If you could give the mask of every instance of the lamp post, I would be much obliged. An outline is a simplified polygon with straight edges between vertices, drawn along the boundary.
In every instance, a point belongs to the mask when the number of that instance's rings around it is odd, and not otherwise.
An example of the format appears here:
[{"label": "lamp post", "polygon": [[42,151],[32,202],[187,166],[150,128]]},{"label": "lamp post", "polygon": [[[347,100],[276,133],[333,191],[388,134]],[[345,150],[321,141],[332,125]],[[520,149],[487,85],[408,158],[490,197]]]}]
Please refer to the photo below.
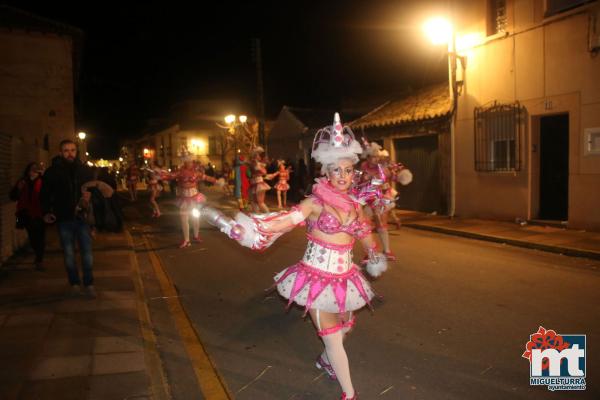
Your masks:
[{"label": "lamp post", "polygon": [[87,148],[85,140],[87,136],[87,133],[83,131],[79,131],[81,132],[78,132],[77,136],[79,143],[79,157],[82,158],[82,161],[86,161],[89,153],[87,152]]},{"label": "lamp post", "polygon": [[446,19],[439,17],[428,19],[423,25],[423,30],[433,45],[438,45],[447,44],[448,61],[449,91],[451,103],[450,140],[450,199],[449,216],[453,217],[455,213],[456,181],[455,142],[455,128],[458,92],[458,83],[456,77],[457,63],[457,59],[461,61],[463,69],[466,64],[466,59],[456,53],[456,36],[452,24]]},{"label": "lamp post", "polygon": [[[225,134],[222,141],[222,165],[224,162],[226,154],[229,149],[228,143],[233,142],[234,155],[240,153],[240,147],[251,147],[254,143],[254,136],[248,129],[246,124],[248,120],[247,115],[241,115],[237,116],[233,114],[230,114],[224,117],[225,125],[217,123],[217,126],[226,130]],[[250,134],[248,139],[245,134],[246,133]],[[241,139],[242,143],[238,143]],[[249,141],[251,143],[245,143]]]}]

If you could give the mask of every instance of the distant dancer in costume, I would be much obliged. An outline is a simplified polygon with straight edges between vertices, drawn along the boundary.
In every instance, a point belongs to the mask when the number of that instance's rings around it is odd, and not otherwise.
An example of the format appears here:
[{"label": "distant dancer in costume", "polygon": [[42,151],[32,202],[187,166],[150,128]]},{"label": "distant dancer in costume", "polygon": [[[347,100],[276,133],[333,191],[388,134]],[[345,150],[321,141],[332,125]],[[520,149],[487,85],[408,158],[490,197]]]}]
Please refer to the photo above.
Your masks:
[{"label": "distant dancer in costume", "polygon": [[257,250],[268,248],[278,237],[299,225],[306,225],[308,245],[302,260],[278,273],[274,278],[278,293],[288,300],[288,305],[295,303],[303,307],[310,316],[324,345],[324,351],[316,358],[316,367],[324,370],[332,380],[337,380],[343,390],[341,400],[358,399],[351,378],[348,358],[344,346],[344,339],[355,323],[353,312],[371,303],[374,293],[369,283],[352,259],[352,251],[355,240],[360,240],[368,255],[367,271],[374,276],[378,276],[388,267],[385,257],[377,251],[369,221],[363,216],[361,204],[351,193],[355,171],[354,167],[362,150],[350,129],[342,125],[336,112],[333,125],[318,131],[313,143],[312,158],[322,165],[321,171],[325,177],[317,179],[310,196],[289,211],[276,213],[247,215],[239,213],[234,221],[215,210],[206,211],[207,220],[244,246]]},{"label": "distant dancer in costume", "polygon": [[396,204],[399,195],[398,191],[394,189],[393,183],[395,182],[405,186],[412,182],[413,177],[411,172],[403,163],[393,163],[390,158],[389,152],[385,149],[381,151],[380,160],[384,168],[386,175],[386,181],[384,185],[384,198],[389,201],[387,213],[387,219],[396,225],[396,229],[401,228],[401,223],[400,219],[396,214]]},{"label": "distant dancer in costume", "polygon": [[[180,151],[182,155],[183,164],[179,169],[174,177],[177,182],[177,201],[180,211],[180,217],[183,236],[183,240],[178,248],[188,247],[191,245],[190,238],[190,233],[189,218],[195,208],[196,210],[206,202],[205,196],[198,191],[198,186],[201,181],[207,181],[212,183],[216,183],[217,179],[206,175],[202,169],[195,166],[187,149]],[[202,242],[199,233],[200,222],[198,218],[192,218],[193,241],[198,242]]]},{"label": "distant dancer in costume", "polygon": [[281,210],[287,206],[287,193],[291,187],[288,183],[290,177],[291,167],[286,167],[285,160],[281,159],[277,161],[278,165],[278,171],[271,175],[273,178],[278,177],[278,182],[274,187],[277,193],[278,207]]},{"label": "distant dancer in costume", "polygon": [[263,180],[271,178],[267,173],[266,165],[264,154],[264,149],[259,146],[253,149],[252,153],[252,158],[250,167],[252,176],[251,181],[250,193],[252,209],[255,212],[261,212],[268,213],[269,209],[265,202],[265,196],[267,191],[272,188]]},{"label": "distant dancer in costume", "polygon": [[141,174],[139,169],[133,160],[126,170],[126,174],[127,186],[129,192],[130,198],[132,202],[137,200],[137,185],[140,179]]},{"label": "distant dancer in costume", "polygon": [[388,260],[395,261],[396,257],[391,251],[388,226],[387,222],[389,212],[395,208],[395,204],[397,193],[391,184],[393,179],[404,185],[409,184],[412,180],[412,174],[409,169],[404,169],[400,175],[394,175],[388,167],[390,165],[384,162],[385,156],[389,157],[389,153],[381,148],[381,146],[375,142],[364,142],[363,157],[367,159],[361,164],[361,178],[362,182],[377,179],[381,181],[381,188],[382,196],[377,197],[368,202],[365,207],[365,214],[374,220],[378,235],[380,238],[384,252]]},{"label": "distant dancer in costume", "polygon": [[153,210],[152,218],[157,218],[161,216],[160,208],[158,204],[157,199],[160,195],[163,189],[162,183],[163,179],[168,178],[168,171],[164,170],[160,164],[160,163],[152,161],[150,167],[146,169],[147,176],[148,188],[150,195],[149,201]]}]

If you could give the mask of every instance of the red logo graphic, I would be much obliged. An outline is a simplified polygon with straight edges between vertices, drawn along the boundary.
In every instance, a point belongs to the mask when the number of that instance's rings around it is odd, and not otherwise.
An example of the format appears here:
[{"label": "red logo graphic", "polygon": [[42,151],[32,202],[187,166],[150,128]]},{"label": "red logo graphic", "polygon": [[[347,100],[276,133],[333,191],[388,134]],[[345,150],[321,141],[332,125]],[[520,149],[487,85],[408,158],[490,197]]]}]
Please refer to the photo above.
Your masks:
[{"label": "red logo graphic", "polygon": [[[523,358],[527,358],[531,363],[532,351],[534,349],[539,349],[542,351],[548,349],[555,349],[559,352],[570,347],[570,343],[564,341],[563,337],[559,335],[553,330],[546,330],[544,327],[540,326],[537,332],[530,336],[530,340],[526,345],[526,350],[522,355]],[[542,360],[542,370],[546,370],[549,366],[549,361],[547,357]],[[561,359],[561,363],[565,360]]]}]

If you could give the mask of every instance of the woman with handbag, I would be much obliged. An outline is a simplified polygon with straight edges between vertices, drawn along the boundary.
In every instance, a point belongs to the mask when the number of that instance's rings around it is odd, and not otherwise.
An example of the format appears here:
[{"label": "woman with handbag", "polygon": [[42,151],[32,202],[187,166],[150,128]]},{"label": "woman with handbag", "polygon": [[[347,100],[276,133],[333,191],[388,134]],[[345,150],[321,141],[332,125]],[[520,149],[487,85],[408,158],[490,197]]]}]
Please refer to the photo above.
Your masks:
[{"label": "woman with handbag", "polygon": [[35,254],[35,265],[37,270],[43,270],[43,262],[45,247],[45,224],[42,217],[42,212],[40,200],[40,193],[42,185],[41,169],[38,163],[30,162],[26,167],[22,176],[12,189],[10,193],[10,200],[17,201],[16,214],[16,227],[19,229],[26,229],[31,246]]}]

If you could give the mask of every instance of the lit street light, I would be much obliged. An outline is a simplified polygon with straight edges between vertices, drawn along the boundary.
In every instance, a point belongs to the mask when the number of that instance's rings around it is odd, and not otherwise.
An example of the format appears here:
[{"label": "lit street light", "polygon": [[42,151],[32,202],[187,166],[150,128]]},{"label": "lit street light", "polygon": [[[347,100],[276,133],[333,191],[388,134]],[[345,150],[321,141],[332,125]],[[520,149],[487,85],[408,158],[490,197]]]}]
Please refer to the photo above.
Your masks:
[{"label": "lit street light", "polygon": [[443,18],[439,17],[435,17],[428,20],[423,24],[423,30],[431,42],[435,45],[448,44],[452,39],[453,31],[452,24],[447,20]]},{"label": "lit street light", "polygon": [[456,76],[457,64],[457,59],[461,60],[461,65],[463,69],[466,67],[466,58],[458,55],[456,52],[456,36],[451,22],[444,18],[440,17],[435,17],[426,21],[423,25],[423,31],[432,43],[432,44],[437,45],[447,44],[448,50],[449,80],[449,90],[452,107],[451,112],[452,118],[450,122],[450,204],[449,215],[454,217],[455,211],[455,200],[456,190],[455,177],[456,171],[455,148],[455,119],[457,106],[458,90],[458,84]]},{"label": "lit street light", "polygon": [[81,140],[85,140],[86,136],[87,136],[86,132],[81,131],[81,132],[78,133],[78,138]]}]

